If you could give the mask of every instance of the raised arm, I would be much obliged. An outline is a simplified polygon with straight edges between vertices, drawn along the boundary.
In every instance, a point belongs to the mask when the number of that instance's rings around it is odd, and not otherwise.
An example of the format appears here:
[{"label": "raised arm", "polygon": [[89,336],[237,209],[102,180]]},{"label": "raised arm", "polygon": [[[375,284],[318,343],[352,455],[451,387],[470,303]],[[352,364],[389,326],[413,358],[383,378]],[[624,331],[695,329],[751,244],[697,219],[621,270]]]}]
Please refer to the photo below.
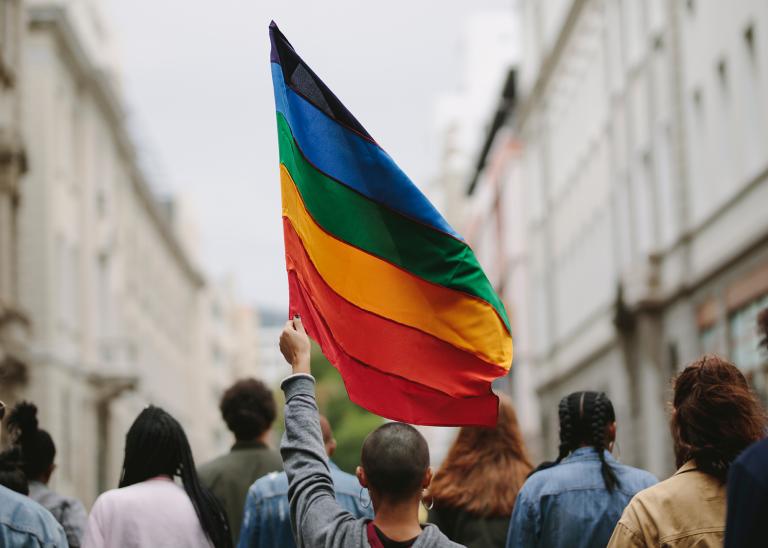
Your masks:
[{"label": "raised arm", "polygon": [[337,503],[321,433],[318,409],[315,398],[315,382],[311,375],[309,362],[310,344],[300,319],[297,318],[287,323],[280,339],[281,351],[293,369],[293,374],[285,379],[281,386],[285,394],[285,431],[281,444],[281,453],[289,484],[288,494],[291,511],[291,521],[298,548],[334,545],[346,537],[360,535],[362,531],[354,517]]}]

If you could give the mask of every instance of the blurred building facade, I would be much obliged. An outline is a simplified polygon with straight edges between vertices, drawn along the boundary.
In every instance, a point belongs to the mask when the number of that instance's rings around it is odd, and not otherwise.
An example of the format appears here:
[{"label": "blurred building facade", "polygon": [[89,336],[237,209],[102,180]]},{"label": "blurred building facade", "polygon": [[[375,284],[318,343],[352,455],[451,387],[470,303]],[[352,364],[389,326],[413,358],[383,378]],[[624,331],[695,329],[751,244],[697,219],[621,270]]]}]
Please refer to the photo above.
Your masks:
[{"label": "blurred building facade", "polygon": [[26,170],[26,150],[24,144],[22,122],[21,55],[25,34],[24,14],[20,0],[2,0],[0,4],[0,383],[17,384],[25,381],[28,361],[27,344],[29,323],[20,303],[18,281],[19,277],[18,264],[19,243],[18,222],[22,176]]},{"label": "blurred building facade", "polygon": [[234,441],[219,413],[220,396],[237,379],[255,376],[262,379],[268,368],[260,352],[259,344],[260,328],[255,308],[242,303],[233,279],[226,277],[207,284],[202,296],[200,354],[205,367],[198,380],[200,406],[206,410],[200,417],[196,424],[207,443],[201,443],[195,456],[201,464],[229,450]]},{"label": "blurred building facade", "polygon": [[[0,159],[12,166],[0,173],[0,354],[5,374],[0,377],[0,396],[8,405],[25,398],[39,404],[41,426],[50,432],[57,445],[57,469],[52,479],[56,488],[90,504],[100,492],[118,485],[125,435],[139,411],[150,402],[163,407],[183,423],[196,456],[201,461],[229,448],[230,442],[218,412],[219,395],[236,377],[255,373],[257,357],[255,316],[239,303],[231,284],[208,283],[196,260],[189,220],[174,201],[155,197],[128,131],[119,70],[102,4],[96,0],[4,2],[0,5],[18,7],[21,43],[16,49],[18,68],[8,72],[17,76],[2,88],[0,128],[3,135],[21,135]],[[10,354],[6,335],[6,317],[21,318],[29,333],[22,353]],[[5,33],[0,54],[6,54]]]},{"label": "blurred building facade", "polygon": [[756,349],[755,315],[768,301],[768,101],[768,4],[760,0],[731,3],[702,0],[629,2],[620,0],[523,0],[519,3],[523,45],[512,101],[502,93],[496,110],[504,122],[490,128],[475,171],[467,180],[467,231],[478,255],[509,304],[515,332],[515,369],[523,369],[522,379],[513,379],[513,393],[535,394],[538,404],[534,441],[542,458],[557,454],[557,403],[562,396],[579,389],[606,390],[618,412],[621,458],[665,477],[674,467],[667,421],[670,377],[703,352],[717,352],[730,358],[743,369],[764,401],[767,395],[768,357]]}]

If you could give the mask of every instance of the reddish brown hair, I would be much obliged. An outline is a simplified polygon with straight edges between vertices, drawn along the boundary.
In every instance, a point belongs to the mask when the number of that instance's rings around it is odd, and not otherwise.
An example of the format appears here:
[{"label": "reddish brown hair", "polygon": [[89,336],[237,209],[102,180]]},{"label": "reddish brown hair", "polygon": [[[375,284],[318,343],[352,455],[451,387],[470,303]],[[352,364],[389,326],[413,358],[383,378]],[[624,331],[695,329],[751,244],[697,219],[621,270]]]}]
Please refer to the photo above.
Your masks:
[{"label": "reddish brown hair", "polygon": [[499,418],[495,428],[465,427],[461,429],[446,458],[431,484],[430,491],[436,506],[455,508],[486,517],[501,517],[511,515],[516,497],[532,468],[520,431],[514,407],[506,397],[500,396]]},{"label": "reddish brown hair", "polygon": [[764,436],[766,423],[763,409],[750,389],[744,376],[735,366],[723,358],[713,355],[705,355],[687,367],[674,381],[674,397],[671,425],[678,467],[692,458],[700,470],[724,482],[730,465],[743,449]]}]

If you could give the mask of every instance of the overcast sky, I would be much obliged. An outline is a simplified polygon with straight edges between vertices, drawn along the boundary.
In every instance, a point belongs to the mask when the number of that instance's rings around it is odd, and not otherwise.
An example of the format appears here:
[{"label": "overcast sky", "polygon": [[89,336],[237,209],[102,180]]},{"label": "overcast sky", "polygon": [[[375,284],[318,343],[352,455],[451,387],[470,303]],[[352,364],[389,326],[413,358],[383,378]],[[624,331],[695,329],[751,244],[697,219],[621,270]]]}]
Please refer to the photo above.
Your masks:
[{"label": "overcast sky", "polygon": [[109,0],[109,14],[118,45],[127,102],[144,138],[143,147],[149,147],[163,168],[163,187],[191,196],[197,207],[205,269],[214,276],[233,273],[244,298],[259,305],[282,310],[287,304],[287,289],[282,242],[275,116],[269,61],[268,23],[274,19],[299,53],[415,182],[424,185],[435,170],[433,123],[433,102],[440,93],[456,88],[461,57],[460,39],[467,17],[476,12],[507,8],[511,0],[389,0],[382,2],[355,0],[216,0]]}]

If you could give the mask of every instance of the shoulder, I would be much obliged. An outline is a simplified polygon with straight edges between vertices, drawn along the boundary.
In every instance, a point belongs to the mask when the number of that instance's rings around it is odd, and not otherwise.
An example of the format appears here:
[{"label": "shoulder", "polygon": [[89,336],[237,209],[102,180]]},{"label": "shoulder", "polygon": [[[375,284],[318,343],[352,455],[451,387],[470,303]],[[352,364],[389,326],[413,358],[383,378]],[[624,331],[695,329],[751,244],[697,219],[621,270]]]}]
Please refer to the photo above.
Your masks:
[{"label": "shoulder", "polygon": [[49,542],[54,538],[59,538],[63,537],[63,531],[50,512],[40,505],[27,497],[14,492],[0,485],[0,525],[19,532],[35,536]]},{"label": "shoulder", "polygon": [[647,471],[627,465],[619,463],[614,464],[620,477],[621,481],[631,483],[626,487],[629,487],[636,491],[642,490],[657,484],[658,480],[654,475]]},{"label": "shoulder", "polygon": [[576,487],[576,483],[581,483],[589,479],[589,475],[584,473],[584,468],[588,467],[590,463],[578,462],[562,462],[549,468],[545,468],[534,473],[527,479],[522,488],[519,495],[522,500],[543,497],[549,495],[556,494],[568,489]]},{"label": "shoulder", "polygon": [[260,449],[262,459],[265,465],[276,470],[282,470],[283,466],[282,458],[279,452],[269,446],[264,448]]},{"label": "shoulder", "polygon": [[199,466],[197,470],[199,477],[205,481],[210,479],[219,474],[222,468],[225,467],[230,456],[230,452],[226,454],[222,455]]},{"label": "shoulder", "polygon": [[262,499],[277,496],[286,496],[288,491],[288,480],[285,472],[270,472],[255,481],[249,489],[249,496],[258,499]]},{"label": "shoulder", "polygon": [[419,538],[414,545],[414,547],[427,546],[454,548],[459,548],[463,546],[452,541],[436,526],[428,523],[424,528]]},{"label": "shoulder", "polygon": [[735,461],[732,466],[734,471],[743,471],[753,478],[757,480],[764,486],[768,486],[768,469],[765,465],[768,460],[768,437],[748,447]]},{"label": "shoulder", "polygon": [[652,522],[674,507],[685,504],[687,499],[691,497],[691,502],[695,505],[699,498],[703,495],[700,484],[702,480],[707,481],[698,470],[681,474],[676,474],[665,480],[642,490],[635,494],[628,504],[620,521],[628,525]]},{"label": "shoulder", "polygon": [[94,504],[92,512],[98,509],[107,509],[115,505],[122,505],[138,504],[146,507],[147,503],[156,504],[161,504],[171,499],[188,499],[185,490],[170,479],[151,479],[128,486],[109,490],[100,495]]},{"label": "shoulder", "polygon": [[353,475],[338,469],[331,469],[331,475],[334,485],[334,489],[337,493],[341,493],[353,495],[357,495],[361,489],[358,479]]}]

